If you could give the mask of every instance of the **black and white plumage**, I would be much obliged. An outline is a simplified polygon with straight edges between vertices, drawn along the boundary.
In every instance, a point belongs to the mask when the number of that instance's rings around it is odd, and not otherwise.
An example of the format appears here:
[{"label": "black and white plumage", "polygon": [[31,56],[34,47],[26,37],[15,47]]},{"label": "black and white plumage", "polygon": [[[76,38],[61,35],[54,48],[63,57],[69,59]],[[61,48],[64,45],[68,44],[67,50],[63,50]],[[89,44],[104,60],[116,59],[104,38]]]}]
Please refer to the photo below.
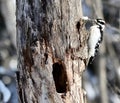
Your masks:
[{"label": "black and white plumage", "polygon": [[90,27],[90,33],[88,41],[89,53],[88,52],[89,56],[89,63],[91,63],[96,55],[96,52],[97,54],[101,41],[102,43],[103,37],[103,31],[105,27],[105,21],[102,19],[97,19],[96,18],[95,23],[94,25]]}]

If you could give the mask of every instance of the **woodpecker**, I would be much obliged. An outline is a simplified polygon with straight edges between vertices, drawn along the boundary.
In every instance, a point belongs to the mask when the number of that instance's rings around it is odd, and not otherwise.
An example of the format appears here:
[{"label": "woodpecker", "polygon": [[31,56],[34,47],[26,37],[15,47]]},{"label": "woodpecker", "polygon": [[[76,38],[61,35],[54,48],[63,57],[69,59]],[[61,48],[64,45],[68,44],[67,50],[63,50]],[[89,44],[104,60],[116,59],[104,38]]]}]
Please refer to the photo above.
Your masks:
[{"label": "woodpecker", "polygon": [[95,19],[94,22],[95,22],[90,28],[90,33],[88,41],[88,54],[89,58],[88,56],[89,60],[89,63],[91,63],[94,59],[99,49],[101,43],[103,39],[103,31],[105,27],[105,21],[102,19]]}]

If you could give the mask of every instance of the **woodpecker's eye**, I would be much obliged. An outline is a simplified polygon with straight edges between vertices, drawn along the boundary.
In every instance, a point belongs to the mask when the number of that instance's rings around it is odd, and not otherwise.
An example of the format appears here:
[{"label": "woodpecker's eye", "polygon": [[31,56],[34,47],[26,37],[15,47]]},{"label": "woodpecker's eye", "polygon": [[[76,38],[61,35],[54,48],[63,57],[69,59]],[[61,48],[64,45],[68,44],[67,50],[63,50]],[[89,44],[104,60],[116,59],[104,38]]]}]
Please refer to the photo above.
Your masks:
[{"label": "woodpecker's eye", "polygon": [[97,19],[97,22],[103,25],[105,24],[104,20],[102,19]]},{"label": "woodpecker's eye", "polygon": [[105,23],[106,22],[99,21],[100,24],[104,25]]}]

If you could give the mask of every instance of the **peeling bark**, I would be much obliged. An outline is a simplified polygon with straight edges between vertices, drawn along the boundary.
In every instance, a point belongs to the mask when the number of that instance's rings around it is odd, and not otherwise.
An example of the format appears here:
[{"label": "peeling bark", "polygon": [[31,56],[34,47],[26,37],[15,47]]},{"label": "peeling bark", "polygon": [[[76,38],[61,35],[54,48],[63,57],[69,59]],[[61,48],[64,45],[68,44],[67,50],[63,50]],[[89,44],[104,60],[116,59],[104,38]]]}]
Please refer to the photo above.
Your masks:
[{"label": "peeling bark", "polygon": [[82,74],[85,69],[87,57],[87,40],[88,36],[85,30],[84,25],[80,18],[82,17],[81,0],[74,0],[76,1],[71,0],[67,1],[68,0],[34,0],[36,1],[30,0],[17,0],[17,35],[18,57],[18,67],[19,71],[18,78],[18,86],[20,99],[21,103],[85,103],[84,97],[86,97],[82,88]]}]

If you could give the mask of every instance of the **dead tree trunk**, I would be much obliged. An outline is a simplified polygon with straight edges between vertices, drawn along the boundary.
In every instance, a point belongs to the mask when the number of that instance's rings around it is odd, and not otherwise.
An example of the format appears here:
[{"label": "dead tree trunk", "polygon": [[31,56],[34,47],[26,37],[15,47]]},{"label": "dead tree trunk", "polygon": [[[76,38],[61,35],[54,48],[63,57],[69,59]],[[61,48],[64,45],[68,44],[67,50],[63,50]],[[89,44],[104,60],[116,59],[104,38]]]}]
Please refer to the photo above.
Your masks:
[{"label": "dead tree trunk", "polygon": [[17,77],[18,81],[18,85],[20,101],[22,103],[85,103],[84,94],[82,87],[82,74],[84,70],[86,65],[87,55],[87,37],[88,37],[83,24],[80,19],[82,16],[81,1],[79,0],[22,0],[17,0],[17,35],[18,65],[19,73]]}]

